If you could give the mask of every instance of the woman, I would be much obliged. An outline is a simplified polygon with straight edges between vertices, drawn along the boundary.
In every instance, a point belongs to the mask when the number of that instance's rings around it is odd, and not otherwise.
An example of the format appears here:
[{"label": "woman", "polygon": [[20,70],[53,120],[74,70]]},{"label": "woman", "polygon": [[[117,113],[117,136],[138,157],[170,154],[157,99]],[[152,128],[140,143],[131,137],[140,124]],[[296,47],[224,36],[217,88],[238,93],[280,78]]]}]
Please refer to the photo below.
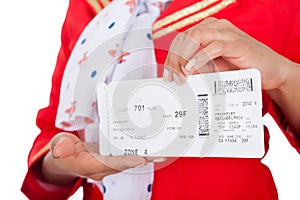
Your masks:
[{"label": "woman", "polygon": [[[293,146],[299,151],[299,142],[298,138],[299,129],[297,121],[298,117],[294,117],[289,113],[299,116],[299,112],[290,99],[299,85],[294,77],[300,72],[298,65],[278,55],[257,41],[261,42],[294,62],[300,62],[299,49],[300,43],[299,2],[291,0],[288,4],[280,1],[245,1],[241,0],[207,1],[173,1],[160,15],[153,25],[153,36],[157,63],[165,63],[169,73],[166,79],[172,81],[175,73],[182,81],[186,75],[184,75],[181,66],[187,66],[188,71],[193,68],[200,71],[199,67],[206,63],[200,63],[200,56],[194,51],[183,57],[167,57],[168,52],[160,50],[169,48],[177,32],[183,32],[188,39],[182,44],[178,36],[174,42],[171,49],[177,46],[189,46],[189,38],[203,46],[210,58],[225,58],[219,63],[229,62],[236,68],[258,68],[262,74],[263,88],[268,91],[263,93],[264,103],[263,114],[270,112],[274,117]],[[37,137],[29,156],[29,169],[23,184],[22,191],[31,199],[66,199],[76,191],[79,186],[83,185],[85,199],[103,198],[100,189],[104,194],[106,189],[97,186],[81,178],[88,178],[99,180],[118,171],[94,161],[88,165],[83,165],[79,155],[84,159],[92,157],[75,133],[69,134],[55,127],[55,120],[59,101],[60,87],[66,64],[72,50],[80,34],[89,21],[106,5],[107,1],[79,0],[71,0],[62,32],[62,44],[53,78],[50,105],[46,108],[39,111],[37,123],[41,130],[41,134]],[[261,159],[225,158],[180,158],[171,164],[154,172],[154,182],[143,191],[151,193],[151,199],[277,199],[277,191],[269,169],[261,163]],[[122,170],[147,164],[148,160],[141,157],[128,156],[129,157],[107,157],[104,163]],[[287,74],[277,68],[282,81],[277,82],[277,73],[268,75],[270,71],[263,70],[271,64],[276,66],[279,62],[287,68],[294,68],[287,79]],[[284,91],[288,91],[287,99],[279,97],[282,91],[276,89],[284,83],[288,83]],[[226,19],[230,22],[213,19],[202,20],[209,16]],[[269,134],[265,128],[265,145],[267,151]],[[203,37],[211,35],[204,30],[212,30],[216,37]],[[235,54],[245,47],[247,54]],[[160,67],[158,71],[158,76],[162,76],[164,68]],[[262,52],[266,56],[258,58],[258,52]],[[223,35],[229,40],[222,40]],[[240,31],[236,27],[244,31],[247,35]],[[128,1],[128,7],[132,1]]]}]

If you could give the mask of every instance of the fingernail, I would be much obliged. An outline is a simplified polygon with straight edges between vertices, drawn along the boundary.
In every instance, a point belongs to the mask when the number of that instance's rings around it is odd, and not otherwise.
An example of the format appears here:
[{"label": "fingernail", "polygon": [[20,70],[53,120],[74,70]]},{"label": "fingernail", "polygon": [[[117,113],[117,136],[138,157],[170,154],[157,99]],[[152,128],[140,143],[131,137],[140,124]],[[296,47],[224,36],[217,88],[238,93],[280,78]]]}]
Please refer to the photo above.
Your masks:
[{"label": "fingernail", "polygon": [[196,60],[197,59],[193,58],[190,60],[189,61],[185,67],[191,74],[192,67],[193,68],[196,64]]},{"label": "fingernail", "polygon": [[174,73],[173,76],[174,79],[177,85],[183,85],[186,81],[185,77],[183,76],[185,75],[180,74],[178,75]]},{"label": "fingernail", "polygon": [[169,82],[173,82],[174,79],[173,74],[173,73],[168,71],[168,77],[167,81]]},{"label": "fingernail", "polygon": [[181,66],[181,68],[182,70],[185,75],[185,76],[189,76],[191,74],[190,71],[189,71],[183,66]]},{"label": "fingernail", "polygon": [[135,166],[135,168],[141,168],[147,165],[145,164],[142,163],[142,164]]},{"label": "fingernail", "polygon": [[157,158],[152,161],[154,162],[162,162],[166,160],[166,158]]},{"label": "fingernail", "polygon": [[181,84],[180,81],[179,76],[178,78],[177,74],[174,73],[173,76],[174,80],[178,86],[179,85]]},{"label": "fingernail", "polygon": [[184,84],[186,81],[186,77],[182,74],[180,74],[179,77],[181,84]]},{"label": "fingernail", "polygon": [[167,82],[169,78],[169,73],[167,69],[164,69],[163,80],[163,81]]},{"label": "fingernail", "polygon": [[61,150],[54,147],[54,148],[52,152],[52,156],[55,158],[59,158],[61,155]]}]

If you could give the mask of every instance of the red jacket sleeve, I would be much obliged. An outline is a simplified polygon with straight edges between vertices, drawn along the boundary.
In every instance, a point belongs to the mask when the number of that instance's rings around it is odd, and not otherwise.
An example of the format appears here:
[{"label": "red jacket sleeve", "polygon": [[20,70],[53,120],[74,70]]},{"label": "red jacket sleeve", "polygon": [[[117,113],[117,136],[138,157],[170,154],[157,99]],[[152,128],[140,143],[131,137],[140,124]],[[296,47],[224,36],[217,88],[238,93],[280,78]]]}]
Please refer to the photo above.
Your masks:
[{"label": "red jacket sleeve", "polygon": [[[300,63],[300,8],[299,10],[300,5],[298,2],[298,6],[294,6],[298,9],[296,17],[293,20],[293,26],[290,28],[289,33],[287,36],[288,40],[287,44],[286,42],[286,47],[282,54],[290,59],[295,62]],[[295,149],[300,153],[300,133],[297,133],[291,129],[282,111],[279,107],[275,102],[273,102],[269,112],[285,135],[288,140]],[[299,91],[294,91],[297,92]]]},{"label": "red jacket sleeve", "polygon": [[74,193],[82,183],[82,180],[80,179],[69,185],[60,186],[45,182],[42,177],[41,169],[40,167],[43,156],[49,151],[49,142],[54,135],[62,131],[62,130],[56,128],[55,123],[56,115],[59,101],[60,87],[65,67],[68,59],[77,39],[87,24],[94,16],[98,12],[106,5],[97,0],[70,0],[68,9],[62,29],[61,40],[61,47],[58,54],[56,65],[52,78],[52,88],[51,90],[49,106],[38,111],[36,122],[41,131],[34,142],[28,158],[28,170],[21,189],[24,194],[30,199],[66,199]]}]

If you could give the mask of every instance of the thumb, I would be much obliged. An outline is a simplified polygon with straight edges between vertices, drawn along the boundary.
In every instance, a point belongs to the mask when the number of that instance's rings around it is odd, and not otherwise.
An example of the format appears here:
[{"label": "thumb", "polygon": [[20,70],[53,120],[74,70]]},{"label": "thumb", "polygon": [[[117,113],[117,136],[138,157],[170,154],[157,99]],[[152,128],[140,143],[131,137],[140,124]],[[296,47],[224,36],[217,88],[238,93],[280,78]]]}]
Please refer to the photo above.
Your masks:
[{"label": "thumb", "polygon": [[74,155],[77,151],[78,146],[84,146],[82,145],[77,145],[81,143],[81,140],[76,136],[72,134],[64,132],[61,132],[53,137],[50,143],[51,151],[52,154],[54,158],[64,158],[69,157]]}]

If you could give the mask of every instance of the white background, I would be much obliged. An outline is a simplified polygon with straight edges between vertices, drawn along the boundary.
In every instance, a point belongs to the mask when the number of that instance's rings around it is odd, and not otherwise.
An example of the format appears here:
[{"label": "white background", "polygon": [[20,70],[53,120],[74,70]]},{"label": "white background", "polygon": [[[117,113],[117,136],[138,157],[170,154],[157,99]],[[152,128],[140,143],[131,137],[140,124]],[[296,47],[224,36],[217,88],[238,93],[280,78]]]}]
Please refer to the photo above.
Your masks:
[{"label": "white background", "polygon": [[[0,107],[1,141],[0,146],[1,170],[0,193],[2,197],[10,197],[7,199],[27,199],[20,191],[20,188],[27,169],[27,156],[35,137],[40,132],[35,125],[35,119],[38,109],[42,108],[47,106],[51,84],[51,78],[60,44],[60,32],[68,4],[68,0],[53,0],[49,1],[29,0],[24,1],[18,0],[13,1],[1,1],[0,10],[0,71],[0,91],[1,96]],[[279,196],[280,200],[287,200],[300,199],[299,195],[300,165],[300,158],[296,151],[291,147],[270,116],[264,118],[265,124],[269,127],[271,136],[270,145],[270,149],[263,162],[267,164],[271,170],[273,174],[275,182],[278,188]],[[72,199],[83,199],[79,191]]]}]

